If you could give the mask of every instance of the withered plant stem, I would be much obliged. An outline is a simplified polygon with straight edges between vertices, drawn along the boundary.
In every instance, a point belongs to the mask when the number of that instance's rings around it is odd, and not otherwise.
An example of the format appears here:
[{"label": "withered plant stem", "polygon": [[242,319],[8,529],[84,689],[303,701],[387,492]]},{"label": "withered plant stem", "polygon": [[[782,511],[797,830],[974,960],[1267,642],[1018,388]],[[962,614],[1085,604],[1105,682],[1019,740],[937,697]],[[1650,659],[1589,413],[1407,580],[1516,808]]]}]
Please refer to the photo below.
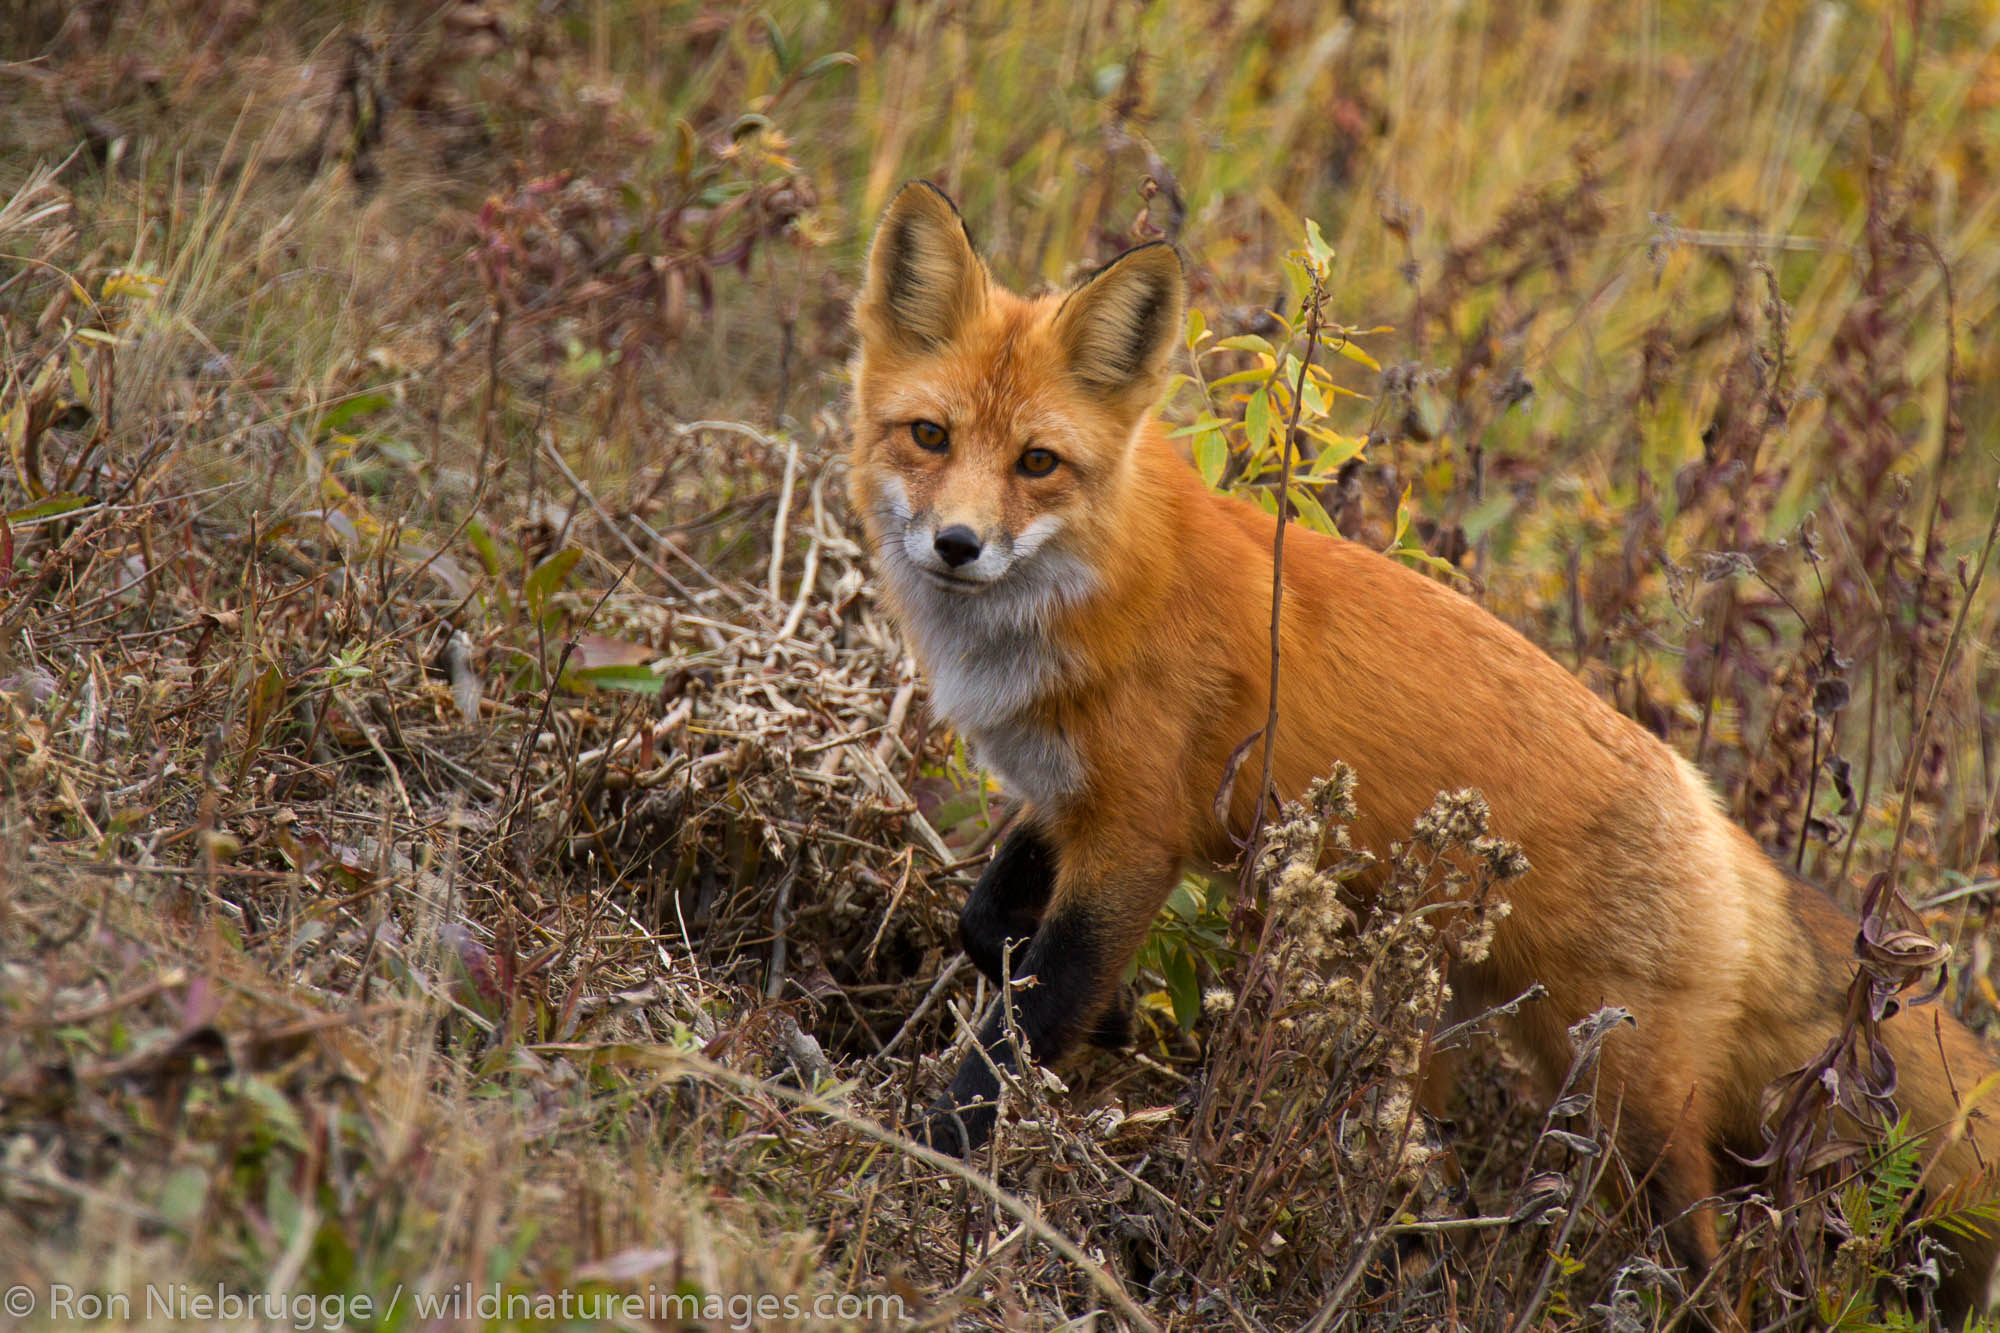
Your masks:
[{"label": "withered plant stem", "polygon": [[1278,732],[1284,543],[1294,451],[1294,438],[1303,400],[1303,389],[1309,373],[1320,329],[1324,291],[1320,276],[1315,271],[1307,301],[1304,345],[1281,445],[1281,467],[1277,495],[1277,519],[1274,531],[1267,716],[1263,734],[1261,769],[1255,806],[1240,874],[1237,913],[1240,923],[1252,900],[1256,866],[1262,842],[1272,778],[1274,751]]},{"label": "withered plant stem", "polygon": [[496,430],[496,415],[501,355],[505,324],[504,305],[501,297],[496,290],[493,306],[488,315],[488,336],[486,374],[481,410],[481,449],[478,466],[478,477],[485,478],[493,454]]},{"label": "withered plant stem", "polygon": [[1946,643],[1926,697],[1904,766],[1901,800],[1885,873],[1890,891],[1885,902],[1903,901],[1897,880],[1904,840],[1913,810],[1915,780],[1944,680],[1952,668],[1969,614],[1983,580],[1984,573],[2000,530],[2000,485],[1996,485],[1992,516],[1982,545],[1966,585]]},{"label": "withered plant stem", "polygon": [[[536,736],[546,729],[552,709],[554,695],[569,661],[584,634],[594,622],[612,593],[628,579],[633,565],[629,563],[624,570],[610,583],[589,612],[574,628],[566,640],[555,670],[546,680],[541,710],[535,723],[525,731],[516,757],[515,770],[509,786],[503,842],[511,845],[520,811],[527,798],[528,757]],[[540,659],[546,664],[545,652]]]}]

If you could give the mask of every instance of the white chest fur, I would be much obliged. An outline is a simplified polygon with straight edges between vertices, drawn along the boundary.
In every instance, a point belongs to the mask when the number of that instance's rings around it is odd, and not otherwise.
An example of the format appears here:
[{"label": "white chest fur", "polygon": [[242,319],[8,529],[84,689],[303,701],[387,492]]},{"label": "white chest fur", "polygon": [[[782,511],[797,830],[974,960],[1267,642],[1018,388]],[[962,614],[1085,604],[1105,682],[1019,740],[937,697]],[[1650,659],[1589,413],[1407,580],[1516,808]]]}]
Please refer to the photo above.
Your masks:
[{"label": "white chest fur", "polygon": [[973,596],[932,586],[912,569],[888,567],[904,612],[903,631],[912,639],[930,677],[932,710],[966,737],[981,763],[992,769],[1010,793],[1042,806],[1057,804],[1082,790],[1084,763],[1069,739],[1035,717],[1035,705],[1060,685],[1067,666],[1060,648],[1049,639],[1043,613],[1048,602],[1028,579],[1019,587],[998,586]]},{"label": "white chest fur", "polygon": [[975,735],[974,746],[979,761],[994,772],[1008,791],[1042,808],[1057,806],[1082,789],[1083,770],[1080,760],[1068,739],[1052,729],[1031,723]]},{"label": "white chest fur", "polygon": [[906,626],[930,672],[933,710],[968,738],[979,761],[993,771],[1009,792],[1042,806],[1056,804],[1082,789],[1083,763],[1069,740],[1034,716],[1034,706],[1059,683],[1064,671],[1060,653],[1035,624],[1015,618],[992,592],[971,597],[943,590],[923,588],[906,600],[909,622]]}]

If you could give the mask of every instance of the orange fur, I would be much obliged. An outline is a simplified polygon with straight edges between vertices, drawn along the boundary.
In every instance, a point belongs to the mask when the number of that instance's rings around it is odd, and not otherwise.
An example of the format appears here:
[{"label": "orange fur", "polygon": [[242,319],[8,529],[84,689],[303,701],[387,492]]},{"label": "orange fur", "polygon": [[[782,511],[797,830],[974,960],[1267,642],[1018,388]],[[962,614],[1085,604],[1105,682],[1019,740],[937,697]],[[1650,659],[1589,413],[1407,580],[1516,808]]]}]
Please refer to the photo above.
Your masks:
[{"label": "orange fur", "polygon": [[[1023,299],[990,280],[943,195],[917,184],[899,194],[879,232],[857,317],[852,492],[884,563],[887,599],[932,679],[941,710],[1024,796],[1058,863],[1042,920],[1086,921],[1102,957],[1079,984],[1076,1014],[1051,1018],[1057,1050],[1092,1020],[1189,859],[1229,860],[1252,818],[1255,782],[1237,782],[1222,824],[1213,805],[1230,751],[1265,723],[1273,520],[1255,506],[1210,492],[1150,419],[1180,319],[1180,271],[1164,247],[1132,253],[1077,290]],[[1550,996],[1525,1008],[1515,1030],[1546,1080],[1558,1079],[1570,1057],[1565,1028],[1603,1004],[1627,1007],[1638,1028],[1606,1046],[1602,1081],[1635,1175],[1653,1168],[1658,1194],[1693,1259],[1714,1256],[1714,1223],[1696,1204],[1723,1184],[1720,1149],[1758,1152],[1760,1092],[1816,1055],[1835,1031],[1850,970],[1855,920],[1783,873],[1721,812],[1707,783],[1686,761],[1599,698],[1517,632],[1457,592],[1356,544],[1294,526],[1286,536],[1276,787],[1289,798],[1344,759],[1360,776],[1358,841],[1380,851],[1444,790],[1476,786],[1490,803],[1494,831],[1521,844],[1533,869],[1508,887],[1514,907],[1485,962],[1454,977],[1470,1003],[1507,999],[1539,980]],[[1955,1021],[1942,1019],[1948,1078],[1928,1010],[1889,1020],[1905,1106],[1922,1128],[1949,1124],[1960,1093],[1994,1068],[1991,1055]],[[1049,534],[986,584],[960,589],[925,574],[925,540],[961,524],[988,549],[1018,540],[1039,521]],[[1981,1304],[1993,1247],[1969,1244],[1961,1300]],[[1977,1168],[1969,1140],[1946,1151],[1940,1177],[1959,1180]],[[1027,447],[1050,449],[1061,462],[1048,477],[1025,476],[1018,464]],[[933,453],[911,438],[918,420],[946,428],[949,448]]]}]

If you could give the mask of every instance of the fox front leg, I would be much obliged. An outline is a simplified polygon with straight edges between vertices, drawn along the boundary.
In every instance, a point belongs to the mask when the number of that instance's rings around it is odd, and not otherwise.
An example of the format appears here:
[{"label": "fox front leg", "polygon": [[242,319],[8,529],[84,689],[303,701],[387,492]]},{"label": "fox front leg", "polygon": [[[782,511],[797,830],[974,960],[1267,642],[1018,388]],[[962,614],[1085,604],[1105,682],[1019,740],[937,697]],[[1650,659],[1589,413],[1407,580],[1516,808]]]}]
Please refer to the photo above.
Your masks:
[{"label": "fox front leg", "polygon": [[1054,888],[1057,866],[1055,849],[1038,830],[1022,822],[1010,832],[968,896],[959,918],[961,945],[973,964],[996,986],[1003,984],[1002,960],[1010,943],[1018,965],[1025,946],[1034,934]]},{"label": "fox front leg", "polygon": [[1005,1003],[994,1005],[946,1094],[935,1104],[923,1128],[922,1139],[936,1150],[963,1157],[989,1139],[996,1120],[1000,1083],[996,1069],[1018,1071],[1026,1058],[1045,1064],[1053,1062],[1093,1030],[1114,992],[1126,958],[1109,932],[1078,905],[1056,910],[1041,922],[1026,946],[1013,953],[1015,984],[1011,990],[1014,1027],[1027,1050],[1018,1050],[1007,1023]]},{"label": "fox front leg", "polygon": [[[1023,822],[1010,832],[968,896],[959,918],[961,947],[977,968],[996,987],[1003,984],[1002,961],[1011,945],[1018,975],[1028,946],[1053,891],[1059,862],[1056,850],[1044,833]],[[1088,1034],[1090,1043],[1109,1049],[1123,1048],[1131,1042],[1133,1000],[1129,988],[1121,987]]]},{"label": "fox front leg", "polygon": [[995,1004],[977,1033],[977,1042],[924,1126],[923,1138],[934,1148],[963,1156],[987,1141],[996,1120],[1000,1070],[1017,1071],[1028,1060],[1050,1065],[1085,1038],[1100,1041],[1123,1036],[1125,1018],[1120,981],[1178,876],[1179,856],[1166,847],[1150,846],[1115,824],[1107,833],[1063,841],[1052,899],[1026,947],[1013,950],[1012,1029],[1007,1025],[1006,1004]]}]

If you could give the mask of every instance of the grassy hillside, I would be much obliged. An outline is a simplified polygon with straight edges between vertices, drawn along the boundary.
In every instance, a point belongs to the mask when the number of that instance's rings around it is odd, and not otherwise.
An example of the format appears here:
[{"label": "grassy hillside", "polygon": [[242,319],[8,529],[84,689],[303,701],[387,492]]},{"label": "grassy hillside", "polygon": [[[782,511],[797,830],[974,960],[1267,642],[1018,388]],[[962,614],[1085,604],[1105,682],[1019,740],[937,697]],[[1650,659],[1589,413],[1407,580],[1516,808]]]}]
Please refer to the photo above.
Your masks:
[{"label": "grassy hillside", "polygon": [[[26,0],[0,37],[0,1285],[28,1291],[25,1326],[169,1327],[201,1293],[280,1293],[305,1305],[221,1313],[244,1328],[992,1326],[1662,1328],[1729,1307],[1750,1327],[1923,1325],[1924,1215],[1992,1226],[1993,1199],[1924,1192],[1916,1148],[1838,1154],[1853,1125],[1806,1108],[1760,1197],[1733,1196],[1726,1260],[1697,1288],[1619,1185],[1589,1075],[1609,1029],[1580,1034],[1573,1098],[1546,1117],[1490,1020],[1459,1034],[1467,1086],[1448,1126],[1412,1117],[1404,1090],[1441,997],[1440,951],[1476,946],[1480,923],[1424,926],[1432,852],[1480,831],[1463,806],[1418,832],[1380,911],[1340,933],[1282,896],[1263,907],[1313,955],[1276,966],[1218,885],[1191,880],[1143,955],[1140,1049],[1021,1082],[992,1153],[963,1170],[904,1140],[987,994],[956,954],[955,911],[1009,810],[938,724],[876,598],[840,466],[848,307],[872,217],[910,176],[948,189],[1003,281],[1055,284],[1145,238],[1181,246],[1203,331],[1168,407],[1211,479],[1277,504],[1269,427],[1256,340],[1287,345],[1309,220],[1327,242],[1328,316],[1355,333],[1312,411],[1294,512],[1454,581],[1700,765],[1763,845],[1856,907],[1879,878],[1903,894],[1876,917],[1953,945],[1937,1004],[1992,1034],[2000,814],[2000,605],[1986,555],[2000,477],[2000,13],[1978,3],[1042,3],[249,3],[245,0]],[[1338,833],[1332,796],[1289,817],[1264,883]],[[1939,976],[1908,935],[1891,983]]]}]

